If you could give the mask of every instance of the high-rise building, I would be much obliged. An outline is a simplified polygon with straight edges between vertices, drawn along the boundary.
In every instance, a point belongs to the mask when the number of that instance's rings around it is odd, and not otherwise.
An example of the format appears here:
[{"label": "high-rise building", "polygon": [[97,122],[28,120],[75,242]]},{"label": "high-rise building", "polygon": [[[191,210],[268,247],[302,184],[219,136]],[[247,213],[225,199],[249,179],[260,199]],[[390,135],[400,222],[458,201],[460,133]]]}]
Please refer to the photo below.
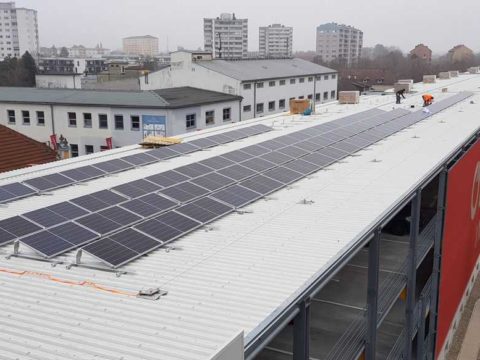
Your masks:
[{"label": "high-rise building", "polygon": [[418,59],[430,62],[432,58],[432,50],[427,46],[423,44],[419,44],[415,46],[415,48],[410,51],[410,57],[413,59]]},{"label": "high-rise building", "polygon": [[357,62],[361,54],[361,50],[363,45],[363,33],[362,31],[351,26],[334,23],[328,23],[317,26],[316,41],[316,52],[322,60],[328,62],[337,60],[348,65]]},{"label": "high-rise building", "polygon": [[223,13],[218,18],[204,18],[204,45],[205,51],[211,52],[214,58],[248,58],[248,19],[237,19],[234,14]]},{"label": "high-rise building", "polygon": [[259,28],[259,48],[260,56],[267,57],[292,57],[293,27],[287,27],[280,24],[273,24],[271,25]]},{"label": "high-rise building", "polygon": [[123,51],[128,54],[134,55],[153,56],[157,55],[159,51],[159,38],[149,35],[144,36],[136,36],[128,37],[123,39]]},{"label": "high-rise building", "polygon": [[34,58],[39,52],[39,41],[37,15],[37,11],[25,8],[15,8],[15,2],[2,2],[0,6],[0,60],[9,57],[21,57],[27,50]]}]

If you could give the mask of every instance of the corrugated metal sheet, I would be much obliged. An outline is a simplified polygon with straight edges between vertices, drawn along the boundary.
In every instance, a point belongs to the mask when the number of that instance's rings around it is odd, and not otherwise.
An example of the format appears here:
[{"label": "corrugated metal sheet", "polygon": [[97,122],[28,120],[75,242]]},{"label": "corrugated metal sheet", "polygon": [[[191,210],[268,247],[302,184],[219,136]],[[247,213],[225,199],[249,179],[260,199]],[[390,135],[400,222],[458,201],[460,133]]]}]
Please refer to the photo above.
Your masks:
[{"label": "corrugated metal sheet", "polygon": [[[68,270],[64,264],[53,267],[47,263],[18,258],[5,259],[5,255],[12,251],[11,247],[0,248],[0,358],[11,359],[176,359],[189,360],[208,359],[242,329],[247,335],[329,263],[350,246],[351,241],[378,220],[431,170],[443,162],[454,148],[465,141],[480,125],[478,118],[480,98],[475,94],[476,104],[460,104],[380,143],[341,163],[333,165],[330,170],[319,172],[248,207],[250,213],[230,215],[177,241],[172,251],[158,250],[124,267],[129,274],[118,277],[111,273],[85,268],[74,267]],[[341,116],[331,113],[343,107],[329,106],[329,113],[310,118],[284,117],[276,121],[279,130],[166,163],[152,165],[152,169],[133,170],[108,179],[99,179],[86,186],[90,192],[155,171],[178,166],[312,125],[316,121]],[[134,293],[141,289],[157,286],[169,293],[156,302],[76,284],[84,281],[92,282],[105,288]],[[461,77],[462,82],[448,82],[449,90],[474,89],[480,86],[480,77]],[[50,197],[41,197],[38,201],[43,205],[73,196],[66,190],[58,190]],[[23,200],[9,205],[10,214],[25,210],[30,205]],[[74,188],[75,196],[88,192],[79,186]],[[312,205],[300,204],[302,199],[314,200]],[[73,261],[74,253],[64,256],[64,261]],[[0,218],[7,216],[8,210],[2,207]],[[370,98],[371,103],[388,100]],[[438,97],[449,95],[437,93]],[[85,256],[85,261],[94,262]]]}]

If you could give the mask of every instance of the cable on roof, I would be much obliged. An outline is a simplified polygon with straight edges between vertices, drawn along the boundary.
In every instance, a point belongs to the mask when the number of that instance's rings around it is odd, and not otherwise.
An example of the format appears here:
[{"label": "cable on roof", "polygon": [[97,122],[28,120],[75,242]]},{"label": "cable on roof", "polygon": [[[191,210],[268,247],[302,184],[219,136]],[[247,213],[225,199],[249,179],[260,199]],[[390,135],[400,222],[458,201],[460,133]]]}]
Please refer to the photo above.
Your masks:
[{"label": "cable on roof", "polygon": [[0,273],[4,273],[12,275],[21,276],[19,277],[26,276],[34,277],[55,282],[63,285],[76,286],[83,286],[87,287],[112,294],[133,297],[137,297],[138,292],[132,292],[111,288],[101,285],[100,285],[88,280],[80,281],[76,281],[65,279],[58,278],[46,273],[36,272],[24,270],[25,271],[13,270],[4,268],[0,268]]}]

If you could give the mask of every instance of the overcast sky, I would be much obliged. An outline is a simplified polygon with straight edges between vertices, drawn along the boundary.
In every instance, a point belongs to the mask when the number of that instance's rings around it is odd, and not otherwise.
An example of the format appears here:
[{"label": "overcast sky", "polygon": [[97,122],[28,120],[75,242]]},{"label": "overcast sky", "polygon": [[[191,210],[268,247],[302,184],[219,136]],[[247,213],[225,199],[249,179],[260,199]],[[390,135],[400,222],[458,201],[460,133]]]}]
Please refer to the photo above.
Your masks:
[{"label": "overcast sky", "polygon": [[189,49],[203,48],[203,17],[216,17],[223,12],[234,12],[238,18],[249,18],[249,50],[258,50],[258,26],[279,23],[294,27],[294,50],[313,50],[315,46],[315,28],[320,24],[332,21],[352,25],[364,31],[364,46],[371,46],[378,43],[400,47],[405,52],[421,42],[430,46],[434,52],[445,52],[456,44],[463,43],[476,51],[480,51],[480,0],[362,0],[306,0],[300,1],[270,0],[98,0],[16,0],[17,5],[38,10],[40,46],[70,46],[74,44],[93,46],[101,41],[106,48],[120,49],[122,37],[147,34],[159,37],[161,51],[168,49],[175,50],[179,45]]}]

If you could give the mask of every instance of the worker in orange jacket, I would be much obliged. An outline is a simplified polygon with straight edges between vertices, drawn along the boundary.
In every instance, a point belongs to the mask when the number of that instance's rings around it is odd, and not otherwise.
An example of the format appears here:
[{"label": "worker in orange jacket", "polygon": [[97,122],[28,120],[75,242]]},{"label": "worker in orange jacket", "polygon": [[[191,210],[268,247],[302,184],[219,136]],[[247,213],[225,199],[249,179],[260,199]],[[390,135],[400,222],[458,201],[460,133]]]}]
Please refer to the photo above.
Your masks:
[{"label": "worker in orange jacket", "polygon": [[433,102],[434,98],[433,96],[429,94],[426,94],[422,96],[423,102],[424,100],[424,104],[423,106],[425,107],[431,105]]}]

